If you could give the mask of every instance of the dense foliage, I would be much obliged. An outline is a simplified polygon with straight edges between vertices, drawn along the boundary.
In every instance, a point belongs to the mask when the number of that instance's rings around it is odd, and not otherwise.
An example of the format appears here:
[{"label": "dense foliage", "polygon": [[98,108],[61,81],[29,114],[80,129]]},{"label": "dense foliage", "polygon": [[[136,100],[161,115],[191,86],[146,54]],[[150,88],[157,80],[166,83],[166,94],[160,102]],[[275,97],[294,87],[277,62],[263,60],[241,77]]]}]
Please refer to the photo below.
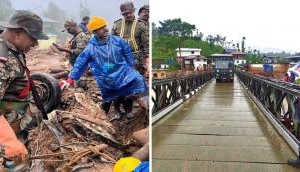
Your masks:
[{"label": "dense foliage", "polygon": [[226,40],[226,36],[222,36],[218,34],[214,36],[209,33],[205,38],[203,33],[198,31],[198,29],[193,25],[183,21],[182,22],[180,18],[176,19],[170,19],[162,21],[159,21],[159,26],[152,22],[152,56],[154,60],[162,60],[166,62],[170,61],[175,61],[176,55],[176,48],[201,48],[201,55],[207,57],[212,54],[217,53],[222,53],[224,49],[235,49],[239,51],[247,53],[246,57],[245,57],[248,63],[262,63],[265,57],[269,57],[276,58],[278,62],[283,61],[282,57],[286,57],[292,55],[284,52],[278,52],[260,53],[260,51],[256,49],[252,49],[248,46],[246,49],[246,38],[244,35],[239,42],[235,42],[232,40],[230,41]]},{"label": "dense foliage", "polygon": [[[223,38],[219,34],[216,40],[212,35],[208,36],[204,42],[203,38],[203,34],[201,32],[199,33],[195,26],[186,22],[182,22],[181,19],[179,19],[160,21],[160,26],[156,27],[155,23],[152,23],[152,58],[158,60],[162,60],[167,63],[173,67],[178,66],[176,59],[176,53],[175,49],[180,48],[201,48],[201,55],[206,56],[206,57],[212,54],[217,53],[222,53],[223,49],[220,42]],[[196,30],[197,32],[195,36],[193,34]]]},{"label": "dense foliage", "polygon": [[156,36],[158,37],[153,37],[152,44],[152,55],[153,59],[166,59],[171,58],[176,56],[176,52],[175,49],[180,47],[181,48],[200,48],[201,50],[201,55],[206,56],[208,56],[215,53],[222,53],[223,49],[220,45],[215,45],[208,42],[199,40],[198,38],[188,37],[182,37],[162,36]]}]

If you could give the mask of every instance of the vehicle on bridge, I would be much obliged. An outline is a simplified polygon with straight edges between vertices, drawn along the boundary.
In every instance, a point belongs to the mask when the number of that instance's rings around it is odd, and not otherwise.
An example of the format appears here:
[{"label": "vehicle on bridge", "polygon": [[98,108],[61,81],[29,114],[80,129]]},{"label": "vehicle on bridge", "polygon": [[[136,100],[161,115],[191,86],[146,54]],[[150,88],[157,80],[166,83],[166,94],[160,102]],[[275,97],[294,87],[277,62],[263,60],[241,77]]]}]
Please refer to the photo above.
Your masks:
[{"label": "vehicle on bridge", "polygon": [[214,61],[215,65],[215,77],[217,82],[226,81],[228,81],[233,82],[234,76],[234,60],[233,55],[229,54],[213,54],[209,57]]}]

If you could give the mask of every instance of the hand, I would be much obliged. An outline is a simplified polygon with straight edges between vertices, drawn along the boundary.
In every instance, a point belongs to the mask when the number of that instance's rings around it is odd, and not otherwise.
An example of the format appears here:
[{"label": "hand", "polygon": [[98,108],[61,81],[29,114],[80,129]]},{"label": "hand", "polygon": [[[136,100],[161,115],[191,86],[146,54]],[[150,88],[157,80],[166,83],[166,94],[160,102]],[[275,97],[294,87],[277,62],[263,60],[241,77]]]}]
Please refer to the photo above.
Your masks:
[{"label": "hand", "polygon": [[59,81],[59,83],[58,84],[61,89],[62,90],[69,87],[71,84],[73,87],[74,83],[74,80],[70,78],[66,79],[68,80],[63,80]]},{"label": "hand", "polygon": [[61,47],[58,45],[54,43],[51,44],[54,46],[60,51],[66,52],[66,49]]},{"label": "hand", "polygon": [[70,84],[70,85],[74,85],[74,80],[72,78],[68,78],[66,82]]},{"label": "hand", "polygon": [[0,124],[1,128],[0,133],[0,145],[2,145],[3,146],[5,150],[5,154],[6,158],[11,160],[18,161],[22,161],[26,159],[28,155],[28,152],[26,148],[17,138],[13,130],[10,126],[8,122],[6,120],[3,115],[1,116],[0,117]]},{"label": "hand", "polygon": [[67,51],[63,48],[58,46],[56,48],[60,51],[66,52]]}]

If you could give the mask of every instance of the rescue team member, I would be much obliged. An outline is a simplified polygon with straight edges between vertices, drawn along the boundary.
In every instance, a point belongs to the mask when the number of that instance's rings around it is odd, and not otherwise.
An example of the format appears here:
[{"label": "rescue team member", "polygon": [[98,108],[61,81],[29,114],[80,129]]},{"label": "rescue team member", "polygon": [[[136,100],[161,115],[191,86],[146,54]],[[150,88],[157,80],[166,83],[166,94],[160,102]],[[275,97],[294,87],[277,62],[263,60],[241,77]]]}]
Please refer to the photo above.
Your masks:
[{"label": "rescue team member", "polygon": [[63,32],[67,31],[69,34],[73,35],[73,38],[69,41],[70,45],[71,45],[69,49],[57,46],[58,45],[54,44],[58,50],[64,52],[68,53],[68,55],[69,61],[72,67],[73,67],[74,64],[78,55],[80,54],[85,47],[88,41],[88,38],[86,34],[78,27],[77,23],[72,20],[67,20],[64,25],[64,28]]},{"label": "rescue team member", "polygon": [[148,27],[149,27],[149,5],[145,5],[141,7],[138,12],[139,19],[145,21],[146,22]]},{"label": "rescue team member", "polygon": [[17,161],[24,160],[28,154],[26,147],[17,138],[16,133],[19,137],[20,140],[22,135],[25,141],[29,130],[37,126],[42,117],[42,115],[36,107],[30,103],[29,94],[30,86],[28,78],[29,78],[29,73],[26,69],[25,53],[38,44],[37,39],[49,39],[43,32],[43,22],[41,18],[32,12],[23,10],[16,10],[8,22],[4,22],[0,24],[4,29],[0,37],[0,146],[5,150],[4,156],[8,159]]},{"label": "rescue team member", "polygon": [[[81,30],[77,24],[77,23],[72,20],[67,20],[64,24],[64,30],[61,31],[63,32],[67,31],[69,34],[73,35],[72,39],[69,42],[70,47],[68,48],[59,47],[58,45],[54,44],[53,44],[59,51],[68,53],[67,54],[67,58],[69,59],[69,63],[71,64],[72,68],[79,54],[82,52],[86,45],[88,41],[88,36]],[[75,87],[80,87],[85,88],[86,84],[86,82],[84,82],[86,79],[84,75],[82,78],[75,83]],[[63,83],[59,83],[59,85],[63,90]]]},{"label": "rescue team member", "polygon": [[[112,35],[108,33],[107,23],[104,18],[97,16],[93,16],[88,25],[89,30],[93,32],[94,36],[89,41],[86,47],[78,57],[69,75],[67,82],[72,85],[73,80],[78,80],[89,65],[91,71],[95,78],[100,89],[103,101],[102,107],[106,113],[108,113],[111,102],[117,99],[121,99],[123,100],[131,96],[139,98],[139,95],[148,94],[148,88],[143,77],[133,68],[136,63],[130,47],[125,40],[117,36]],[[120,119],[120,109],[116,109],[116,118]],[[125,112],[132,117],[131,108],[126,108],[130,111]]]},{"label": "rescue team member", "polygon": [[125,1],[120,5],[121,15],[125,18],[115,21],[113,26],[112,29],[112,34],[115,35],[120,36],[120,37],[125,39],[130,45],[132,49],[132,51],[134,55],[137,60],[137,69],[140,73],[143,76],[146,71],[147,67],[145,63],[146,59],[149,58],[149,30],[147,24],[147,23],[140,19],[136,19],[134,14],[135,10],[133,3],[130,1]]},{"label": "rescue team member", "polygon": [[88,24],[90,20],[90,17],[89,16],[85,16],[83,17],[81,22],[78,26],[84,33],[88,33],[87,23]]}]

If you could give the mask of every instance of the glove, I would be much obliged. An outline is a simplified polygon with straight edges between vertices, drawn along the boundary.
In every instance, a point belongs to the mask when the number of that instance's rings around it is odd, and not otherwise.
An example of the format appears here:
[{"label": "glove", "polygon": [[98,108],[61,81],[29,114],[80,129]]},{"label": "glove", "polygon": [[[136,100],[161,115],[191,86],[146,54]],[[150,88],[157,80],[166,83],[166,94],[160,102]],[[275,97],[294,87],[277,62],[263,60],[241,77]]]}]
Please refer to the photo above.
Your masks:
[{"label": "glove", "polygon": [[70,78],[66,79],[68,80],[63,80],[59,81],[59,83],[58,84],[61,89],[62,90],[69,87],[70,85],[74,85],[74,80]]},{"label": "glove", "polygon": [[14,132],[7,121],[6,120],[2,114],[0,117],[0,145],[4,147],[5,153],[6,158],[11,160],[18,161],[20,160],[23,161],[27,158],[28,154],[28,152],[26,148],[17,138]]}]

